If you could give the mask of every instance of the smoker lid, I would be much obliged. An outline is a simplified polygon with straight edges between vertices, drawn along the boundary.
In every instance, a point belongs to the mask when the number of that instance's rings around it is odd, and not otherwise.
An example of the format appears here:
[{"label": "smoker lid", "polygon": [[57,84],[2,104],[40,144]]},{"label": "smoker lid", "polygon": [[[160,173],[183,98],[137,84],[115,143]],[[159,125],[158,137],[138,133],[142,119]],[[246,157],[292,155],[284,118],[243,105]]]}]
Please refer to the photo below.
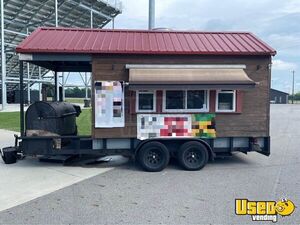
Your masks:
[{"label": "smoker lid", "polygon": [[71,104],[66,102],[50,102],[38,101],[29,106],[26,113],[26,118],[30,114],[30,118],[34,118],[38,117],[45,118],[55,118],[64,117],[64,116],[77,114],[75,107]]}]

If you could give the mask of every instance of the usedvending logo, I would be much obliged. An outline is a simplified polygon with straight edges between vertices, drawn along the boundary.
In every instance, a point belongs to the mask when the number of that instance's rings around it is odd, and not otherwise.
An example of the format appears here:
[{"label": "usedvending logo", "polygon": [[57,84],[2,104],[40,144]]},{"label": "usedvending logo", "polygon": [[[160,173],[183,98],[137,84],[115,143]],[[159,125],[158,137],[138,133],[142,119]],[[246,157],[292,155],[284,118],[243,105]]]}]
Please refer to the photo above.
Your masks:
[{"label": "usedvending logo", "polygon": [[280,200],[276,202],[277,201],[250,201],[247,199],[236,199],[235,202],[235,214],[238,215],[250,215],[252,219],[252,221],[270,221],[274,222],[274,223],[278,221],[278,216],[281,215],[282,217],[286,216],[290,216],[294,211],[296,207],[294,203],[291,200],[285,199]]}]

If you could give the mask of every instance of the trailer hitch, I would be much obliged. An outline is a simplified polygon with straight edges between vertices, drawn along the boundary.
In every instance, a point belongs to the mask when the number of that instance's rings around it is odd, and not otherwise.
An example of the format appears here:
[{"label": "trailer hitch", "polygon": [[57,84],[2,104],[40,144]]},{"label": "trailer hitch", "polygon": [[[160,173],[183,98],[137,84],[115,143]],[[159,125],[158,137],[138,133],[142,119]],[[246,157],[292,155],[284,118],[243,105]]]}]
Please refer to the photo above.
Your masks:
[{"label": "trailer hitch", "polygon": [[21,151],[21,150],[18,144],[18,140],[20,139],[18,135],[16,134],[14,134],[15,142],[15,148],[14,146],[17,155],[17,159],[19,160],[23,160],[25,157]]}]

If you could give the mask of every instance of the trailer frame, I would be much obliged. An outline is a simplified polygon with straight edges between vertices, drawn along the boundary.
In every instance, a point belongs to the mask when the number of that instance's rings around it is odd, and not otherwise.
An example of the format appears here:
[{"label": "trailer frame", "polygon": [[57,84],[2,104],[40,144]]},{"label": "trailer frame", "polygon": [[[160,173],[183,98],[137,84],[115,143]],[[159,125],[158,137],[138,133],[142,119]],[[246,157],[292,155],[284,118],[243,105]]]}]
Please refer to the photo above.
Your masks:
[{"label": "trailer frame", "polygon": [[[142,141],[135,138],[122,138],[123,140],[127,140],[131,143],[129,148],[109,148],[106,142],[111,141],[120,140],[120,138],[102,138],[103,148],[97,149],[93,148],[93,138],[90,136],[30,136],[32,137],[24,136],[19,136],[15,135],[15,148],[17,152],[26,155],[44,155],[48,156],[59,155],[93,155],[98,156],[121,155],[134,158],[143,145],[150,142],[155,141],[161,142],[167,146],[173,156],[179,146],[188,141],[196,141],[204,144],[207,148],[209,150],[210,160],[214,160],[215,157],[220,156],[229,156],[234,152],[241,152],[246,154],[249,152],[255,151],[267,156],[270,154],[270,137],[263,137],[263,147],[256,143],[257,140],[249,138],[248,147],[234,147],[234,141],[240,137],[229,137],[228,139],[230,144],[229,147],[214,147],[214,139],[186,138],[179,138],[175,139],[169,138],[155,138]],[[65,140],[69,143],[59,148],[54,148],[56,140]],[[172,143],[172,147],[168,146]]]}]

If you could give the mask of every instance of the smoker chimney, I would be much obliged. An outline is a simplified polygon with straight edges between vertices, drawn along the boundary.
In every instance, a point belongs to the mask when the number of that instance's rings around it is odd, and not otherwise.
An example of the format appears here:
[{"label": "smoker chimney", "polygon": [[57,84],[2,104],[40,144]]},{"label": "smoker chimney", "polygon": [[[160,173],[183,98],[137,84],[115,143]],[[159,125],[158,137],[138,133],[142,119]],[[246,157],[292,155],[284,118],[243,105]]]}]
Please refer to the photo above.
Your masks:
[{"label": "smoker chimney", "polygon": [[149,0],[149,20],[148,29],[151,30],[155,27],[155,0]]}]

